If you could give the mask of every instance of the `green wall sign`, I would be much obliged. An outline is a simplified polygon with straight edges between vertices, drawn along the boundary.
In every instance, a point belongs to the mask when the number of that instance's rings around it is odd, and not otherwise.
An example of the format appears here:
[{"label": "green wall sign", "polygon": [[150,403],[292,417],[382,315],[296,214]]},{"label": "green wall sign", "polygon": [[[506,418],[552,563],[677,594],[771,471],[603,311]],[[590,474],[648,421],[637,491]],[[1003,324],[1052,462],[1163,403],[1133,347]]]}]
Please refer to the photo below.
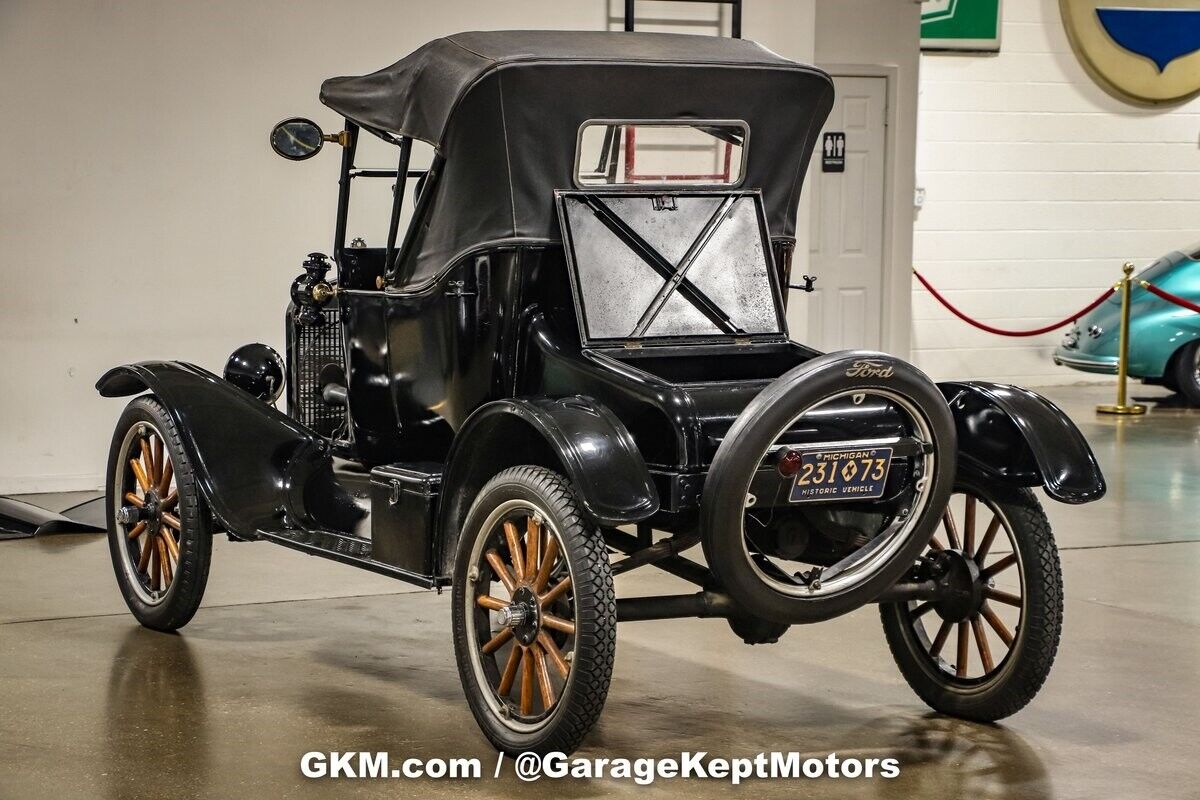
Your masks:
[{"label": "green wall sign", "polygon": [[922,5],[921,24],[921,49],[928,51],[961,51],[998,52],[1000,48],[1000,0],[925,0]]}]

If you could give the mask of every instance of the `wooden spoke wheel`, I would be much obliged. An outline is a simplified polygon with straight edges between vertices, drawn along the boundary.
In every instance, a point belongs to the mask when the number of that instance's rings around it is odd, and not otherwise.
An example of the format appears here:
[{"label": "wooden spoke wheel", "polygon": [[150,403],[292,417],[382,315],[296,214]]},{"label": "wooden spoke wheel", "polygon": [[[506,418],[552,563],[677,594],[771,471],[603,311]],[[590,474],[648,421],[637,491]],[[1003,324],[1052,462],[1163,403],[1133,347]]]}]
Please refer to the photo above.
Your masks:
[{"label": "wooden spoke wheel", "polygon": [[1036,498],[1028,491],[962,484],[957,486],[943,517],[940,531],[933,536],[915,571],[917,579],[934,581],[940,589],[936,599],[880,606],[885,632],[897,662],[913,689],[936,710],[974,719],[995,720],[1019,710],[1034,696],[1044,681],[1056,653],[1061,627],[1062,589],[1059,562],[1050,527]]},{"label": "wooden spoke wheel", "polygon": [[150,604],[161,603],[168,593],[179,563],[179,537],[183,525],[175,513],[179,498],[172,460],[165,448],[163,436],[153,424],[147,423],[131,428],[120,498],[121,504],[116,514],[116,521],[127,539],[128,561],[143,600]]},{"label": "wooden spoke wheel", "polygon": [[107,483],[110,547],[117,577],[128,604],[141,623],[153,628],[172,630],[186,623],[197,607],[206,582],[211,536],[203,503],[197,496],[194,479],[173,423],[156,399],[144,396],[133,401],[123,415],[114,435]]},{"label": "wooden spoke wheel", "polygon": [[468,701],[485,734],[499,748],[510,752],[573,750],[600,713],[610,680],[615,637],[615,597],[605,548],[598,532],[583,522],[568,484],[561,476],[539,467],[519,467],[504,471],[483,488],[469,513],[459,548],[454,581],[454,617],[456,654]]},{"label": "wooden spoke wheel", "polygon": [[484,552],[487,569],[476,572],[475,589],[476,621],[485,624],[476,625],[480,655],[490,657],[493,667],[503,664],[494,677],[493,688],[503,713],[528,722],[540,719],[552,712],[559,699],[573,659],[575,626],[570,577],[561,556],[559,539],[536,510],[519,507],[501,523],[503,543]]}]

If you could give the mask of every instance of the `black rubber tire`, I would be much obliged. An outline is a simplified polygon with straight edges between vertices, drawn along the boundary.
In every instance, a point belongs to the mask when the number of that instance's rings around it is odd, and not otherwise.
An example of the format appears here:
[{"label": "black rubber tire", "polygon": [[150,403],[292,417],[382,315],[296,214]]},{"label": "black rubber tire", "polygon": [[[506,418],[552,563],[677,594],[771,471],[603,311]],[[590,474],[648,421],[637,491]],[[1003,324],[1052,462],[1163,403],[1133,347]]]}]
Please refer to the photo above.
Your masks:
[{"label": "black rubber tire", "polygon": [[1173,359],[1173,380],[1175,390],[1179,393],[1193,406],[1200,407],[1200,374],[1197,374],[1197,360],[1200,356],[1200,341],[1195,341],[1183,347]]},{"label": "black rubber tire", "polygon": [[[570,483],[559,474],[539,466],[516,466],[498,473],[480,490],[467,515],[458,546],[453,577],[452,625],[457,666],[467,702],[485,737],[499,750],[514,755],[524,752],[573,752],[597,722],[606,700],[615,659],[616,639],[616,596],[606,548],[601,532],[582,515]],[[542,510],[559,532],[562,550],[571,572],[575,613],[575,648],[570,671],[553,714],[534,732],[520,732],[506,726],[488,704],[483,692],[492,693],[491,687],[480,685],[472,664],[466,624],[468,581],[472,549],[478,537],[489,534],[480,528],[493,509],[508,500],[522,500]]]},{"label": "black rubber tire", "polygon": [[[212,527],[210,515],[195,480],[195,475],[175,424],[154,395],[144,395],[131,400],[117,422],[109,452],[106,485],[106,508],[110,555],[120,591],[133,616],[145,627],[160,631],[174,631],[186,625],[192,618],[200,605],[206,586],[211,559]],[[150,423],[160,432],[174,467],[176,488],[180,497],[176,510],[182,525],[179,542],[180,555],[174,577],[163,601],[157,604],[148,604],[139,597],[123,567],[125,535],[115,520],[114,493],[119,491],[124,465],[117,463],[124,438],[131,428],[143,423]]]},{"label": "black rubber tire", "polygon": [[1061,635],[1063,611],[1063,587],[1060,561],[1050,524],[1038,499],[1029,489],[1000,487],[961,481],[954,491],[971,493],[994,503],[1011,523],[1022,566],[1025,603],[1013,646],[1004,661],[983,683],[961,682],[939,669],[928,656],[909,623],[904,604],[880,604],[880,614],[885,636],[899,670],[915,693],[936,712],[975,721],[992,722],[1014,714],[1030,702],[1042,687],[1055,659]]},{"label": "black rubber tire", "polygon": [[[869,603],[901,577],[929,540],[950,495],[956,467],[956,428],[945,398],[929,378],[913,366],[885,354],[866,351],[842,351],[811,359],[780,377],[753,399],[730,427],[711,464],[701,498],[701,532],[706,561],[722,587],[751,614],[771,622],[789,624],[817,622],[845,614]],[[889,390],[907,398],[923,413],[933,438],[936,465],[929,499],[908,541],[887,566],[860,583],[841,592],[815,599],[783,594],[764,582],[746,557],[743,541],[744,500],[750,479],[764,452],[781,430],[804,409],[831,395],[860,388]],[[888,374],[852,376],[854,365],[865,360],[881,366]]]}]

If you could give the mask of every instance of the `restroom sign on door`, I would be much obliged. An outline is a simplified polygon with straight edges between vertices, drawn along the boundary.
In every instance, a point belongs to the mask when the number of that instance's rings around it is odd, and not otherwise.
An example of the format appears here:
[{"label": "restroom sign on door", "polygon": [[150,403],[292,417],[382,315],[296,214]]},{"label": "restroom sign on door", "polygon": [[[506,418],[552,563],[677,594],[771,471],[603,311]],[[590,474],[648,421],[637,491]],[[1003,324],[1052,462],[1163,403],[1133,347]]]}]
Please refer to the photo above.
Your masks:
[{"label": "restroom sign on door", "polygon": [[845,151],[846,141],[844,132],[827,132],[823,135],[822,150],[822,171],[840,173],[845,171]]}]

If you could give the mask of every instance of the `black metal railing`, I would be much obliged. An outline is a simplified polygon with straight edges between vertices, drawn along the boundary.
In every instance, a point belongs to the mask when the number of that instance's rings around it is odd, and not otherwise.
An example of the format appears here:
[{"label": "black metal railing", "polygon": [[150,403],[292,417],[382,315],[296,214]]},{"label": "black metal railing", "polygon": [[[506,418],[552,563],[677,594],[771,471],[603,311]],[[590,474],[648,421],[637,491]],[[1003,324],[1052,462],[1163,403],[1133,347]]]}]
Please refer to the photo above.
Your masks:
[{"label": "black metal railing", "polygon": [[[742,0],[662,0],[669,2],[689,2],[726,5],[731,6],[731,38],[742,38]],[[624,29],[631,32],[635,30],[635,10],[636,0],[625,0],[624,7]]]}]

